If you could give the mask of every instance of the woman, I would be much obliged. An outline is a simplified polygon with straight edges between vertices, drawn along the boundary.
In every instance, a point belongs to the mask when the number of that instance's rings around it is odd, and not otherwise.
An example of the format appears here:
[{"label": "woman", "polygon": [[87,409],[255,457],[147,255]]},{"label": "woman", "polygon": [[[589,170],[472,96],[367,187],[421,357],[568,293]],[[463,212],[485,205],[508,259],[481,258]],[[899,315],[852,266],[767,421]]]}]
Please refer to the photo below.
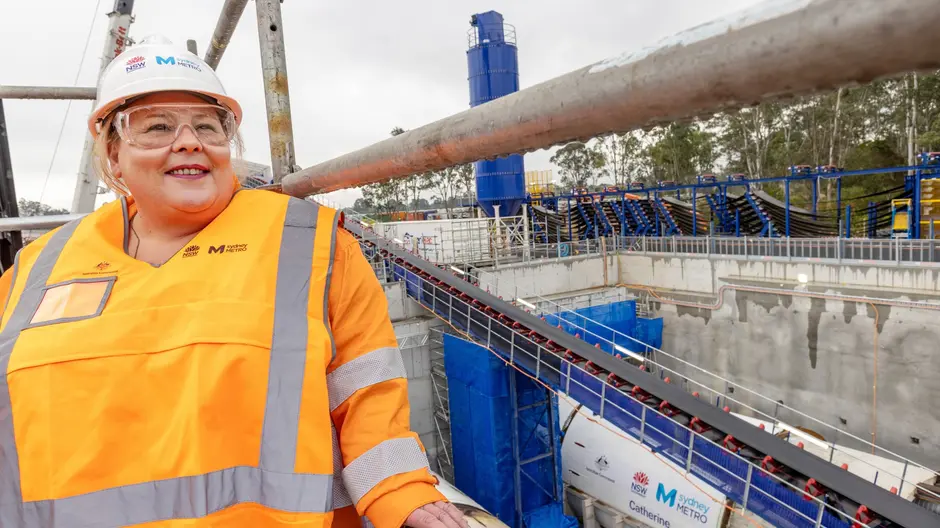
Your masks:
[{"label": "woman", "polygon": [[268,191],[240,190],[230,162],[242,110],[204,61],[165,42],[147,41],[120,54],[101,76],[96,107],[90,119],[101,179],[122,198],[38,239],[18,253],[15,267],[0,278],[0,293],[7,298],[0,323],[0,405],[0,527],[207,526],[349,526],[461,528],[467,525],[460,512],[435,489],[422,444],[410,429],[405,373],[381,289],[354,238],[338,227],[337,211]]}]

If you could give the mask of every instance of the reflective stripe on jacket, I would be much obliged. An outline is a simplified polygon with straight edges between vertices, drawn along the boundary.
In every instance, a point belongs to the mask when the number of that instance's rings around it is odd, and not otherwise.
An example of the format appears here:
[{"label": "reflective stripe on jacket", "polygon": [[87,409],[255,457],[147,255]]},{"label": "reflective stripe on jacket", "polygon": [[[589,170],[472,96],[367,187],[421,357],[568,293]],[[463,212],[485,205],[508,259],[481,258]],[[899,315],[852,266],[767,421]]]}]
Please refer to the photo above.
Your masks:
[{"label": "reflective stripe on jacket", "polygon": [[0,278],[0,299],[5,299],[0,327],[0,447],[0,526],[82,528],[120,526],[331,526],[333,511],[349,505],[378,528],[398,528],[413,509],[442,499],[429,472],[423,446],[410,428],[405,373],[382,290],[353,237],[337,227],[337,212],[309,202],[265,191],[241,190],[222,214],[160,268],[127,256],[127,220],[134,211],[133,200],[118,200],[29,244],[17,256],[15,267]]}]

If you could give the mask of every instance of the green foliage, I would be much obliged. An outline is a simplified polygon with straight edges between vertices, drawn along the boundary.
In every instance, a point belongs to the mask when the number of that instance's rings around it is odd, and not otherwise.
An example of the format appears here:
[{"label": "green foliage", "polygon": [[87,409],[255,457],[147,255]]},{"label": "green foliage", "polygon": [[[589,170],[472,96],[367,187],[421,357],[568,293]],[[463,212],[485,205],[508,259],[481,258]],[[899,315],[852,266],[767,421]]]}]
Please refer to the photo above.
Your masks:
[{"label": "green foliage", "polygon": [[659,181],[670,180],[680,183],[689,183],[695,180],[695,175],[712,171],[717,155],[717,147],[714,134],[694,124],[673,123],[667,127],[654,130],[651,135],[655,142],[647,148],[647,156],[652,169],[646,183],[653,184]]},{"label": "green foliage", "polygon": [[35,216],[60,215],[69,214],[69,211],[61,208],[54,208],[48,205],[35,201],[27,200],[21,197],[18,202],[18,212],[20,217]]},{"label": "green foliage", "polygon": [[559,149],[549,160],[560,168],[562,186],[570,188],[581,188],[598,185],[598,179],[605,174],[605,167],[606,159],[604,153],[598,149],[579,142],[572,142]]}]

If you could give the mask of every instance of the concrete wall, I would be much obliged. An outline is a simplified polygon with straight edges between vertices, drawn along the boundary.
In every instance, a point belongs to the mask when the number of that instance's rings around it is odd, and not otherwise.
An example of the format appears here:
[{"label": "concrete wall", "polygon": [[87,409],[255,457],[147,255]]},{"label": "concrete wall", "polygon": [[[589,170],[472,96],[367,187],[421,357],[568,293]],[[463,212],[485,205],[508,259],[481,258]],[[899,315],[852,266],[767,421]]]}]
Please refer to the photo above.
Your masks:
[{"label": "concrete wall", "polygon": [[[419,347],[408,347],[406,342],[401,352],[407,375],[410,410],[410,421],[411,429],[418,433],[426,449],[432,468],[436,468],[436,458],[438,450],[438,441],[433,416],[433,389],[431,377],[430,343]],[[429,317],[427,312],[411,299],[405,296],[403,283],[384,284],[389,308],[389,312],[396,335],[399,339],[408,336],[428,334],[429,328],[437,323],[436,319]]]},{"label": "concrete wall", "polygon": [[[940,311],[890,305],[894,302],[915,301],[940,305],[940,269],[872,266],[843,266],[818,262],[751,261],[732,258],[664,257],[629,253],[603,260],[595,257],[504,268],[494,272],[501,282],[513,281],[542,295],[610,286],[619,283],[655,287],[661,299],[715,306],[711,308],[684,307],[664,302],[653,303],[664,318],[663,349],[694,364],[868,440],[874,430],[876,443],[930,467],[940,468],[940,408],[933,404],[940,400]],[[778,417],[791,424],[815,429],[831,440],[855,446],[845,435],[834,436],[805,418],[782,413]],[[774,405],[739,390],[733,396],[765,412],[774,413]],[[829,293],[887,299],[885,303],[846,302],[825,298]],[[735,290],[741,287],[775,288],[783,291],[769,294]],[[677,361],[667,365],[700,380]],[[725,393],[724,383],[712,383],[712,388]],[[640,297],[649,293],[641,288],[631,289]],[[799,285],[799,275],[807,276],[808,284]],[[873,398],[877,389],[877,402],[873,413]]]},{"label": "concrete wall", "polygon": [[618,271],[620,262],[616,255],[610,255],[605,259],[596,256],[570,258],[545,261],[538,264],[518,264],[503,266],[491,272],[487,279],[495,282],[503,296],[512,295],[513,286],[518,289],[518,296],[524,297],[534,295],[548,296],[601,287],[607,284],[612,285],[618,283]]}]

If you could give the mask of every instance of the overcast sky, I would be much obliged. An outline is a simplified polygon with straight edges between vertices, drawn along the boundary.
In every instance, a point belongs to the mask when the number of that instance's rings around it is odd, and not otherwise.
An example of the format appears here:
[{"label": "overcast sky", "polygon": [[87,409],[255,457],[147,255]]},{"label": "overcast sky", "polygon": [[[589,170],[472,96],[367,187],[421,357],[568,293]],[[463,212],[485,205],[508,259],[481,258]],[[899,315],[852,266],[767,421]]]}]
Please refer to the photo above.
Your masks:
[{"label": "overcast sky", "polygon": [[[304,168],[384,139],[394,126],[410,129],[461,111],[469,106],[466,53],[470,15],[497,9],[516,27],[522,89],[628,50],[636,49],[687,28],[755,4],[758,0],[397,0],[286,0],[282,5],[297,163]],[[0,49],[4,50],[0,85],[94,86],[113,0],[47,0],[41,3],[5,1],[0,6]],[[91,102],[85,101],[68,102],[4,100],[18,197],[41,201],[56,207],[70,208]],[[250,1],[218,70],[226,89],[244,106],[245,159],[270,165],[254,1]],[[138,40],[150,34],[162,34],[184,47],[186,39],[195,39],[203,56],[224,0],[136,0],[130,34]],[[526,155],[526,170],[552,169],[546,151]],[[339,191],[332,197],[346,206],[359,195],[358,191]],[[90,26],[91,38],[81,71],[79,67]],[[60,146],[54,148],[64,117],[66,122]]]}]

